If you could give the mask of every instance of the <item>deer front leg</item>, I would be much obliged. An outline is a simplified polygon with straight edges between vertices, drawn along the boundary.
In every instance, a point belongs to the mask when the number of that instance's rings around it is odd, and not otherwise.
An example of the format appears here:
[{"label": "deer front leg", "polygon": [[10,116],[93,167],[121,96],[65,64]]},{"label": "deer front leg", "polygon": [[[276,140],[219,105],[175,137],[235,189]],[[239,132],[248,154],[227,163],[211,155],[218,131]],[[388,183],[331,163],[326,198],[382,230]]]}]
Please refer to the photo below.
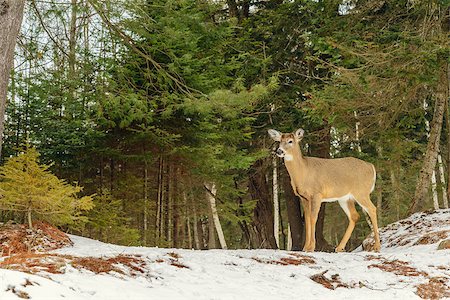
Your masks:
[{"label": "deer front leg", "polygon": [[315,194],[312,198],[310,205],[310,242],[309,246],[304,250],[308,252],[312,252],[315,250],[316,238],[315,240],[316,224],[321,205],[322,198],[322,194]]},{"label": "deer front leg", "polygon": [[310,248],[311,240],[311,232],[310,219],[311,211],[310,202],[304,198],[300,196],[303,211],[305,228],[305,245],[304,243],[303,251],[307,251],[309,250],[306,250]]}]

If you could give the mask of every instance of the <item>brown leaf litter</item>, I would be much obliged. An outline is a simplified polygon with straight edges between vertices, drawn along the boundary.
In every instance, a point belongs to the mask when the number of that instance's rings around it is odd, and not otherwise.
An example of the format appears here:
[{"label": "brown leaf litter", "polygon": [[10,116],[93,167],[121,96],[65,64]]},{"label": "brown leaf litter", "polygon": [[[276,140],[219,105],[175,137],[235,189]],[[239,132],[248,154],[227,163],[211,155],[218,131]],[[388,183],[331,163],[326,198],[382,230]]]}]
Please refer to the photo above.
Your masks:
[{"label": "brown leaf litter", "polygon": [[427,283],[417,285],[417,289],[416,294],[423,299],[435,299],[450,298],[450,286],[446,283],[448,283],[448,279],[444,277],[431,277]]},{"label": "brown leaf litter", "polygon": [[381,257],[373,256],[367,256],[365,260],[379,260],[381,263],[373,264],[369,265],[368,268],[377,268],[384,271],[393,273],[397,275],[406,276],[428,276],[427,272],[420,271],[413,267],[409,265],[409,263],[404,261],[398,260],[389,260]]},{"label": "brown leaf litter", "polygon": [[128,274],[133,277],[147,272],[146,267],[146,263],[140,256],[124,255],[120,255],[112,257],[78,257],[69,255],[65,255],[45,253],[23,253],[16,254],[6,258],[0,262],[0,268],[8,269],[33,274],[44,272],[54,274],[64,274],[68,265],[80,270],[87,270],[96,274],[109,273]]},{"label": "brown leaf litter", "polygon": [[50,224],[43,222],[37,222],[33,223],[33,230],[29,229],[25,224],[15,224],[9,221],[8,223],[0,225],[0,256],[9,256],[13,254],[28,252],[36,253],[37,252],[43,252],[58,249],[67,246],[74,245],[70,239],[66,234]]}]

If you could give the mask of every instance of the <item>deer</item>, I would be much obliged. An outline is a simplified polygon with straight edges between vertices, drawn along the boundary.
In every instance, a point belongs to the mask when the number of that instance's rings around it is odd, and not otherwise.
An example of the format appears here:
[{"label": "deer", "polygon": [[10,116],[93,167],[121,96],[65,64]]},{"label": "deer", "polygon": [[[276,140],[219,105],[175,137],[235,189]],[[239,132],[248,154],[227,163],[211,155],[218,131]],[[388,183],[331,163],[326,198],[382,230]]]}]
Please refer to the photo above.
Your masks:
[{"label": "deer", "polygon": [[375,187],[376,173],[374,165],[359,159],[351,157],[329,159],[303,156],[300,147],[304,134],[304,130],[300,128],[293,133],[282,133],[273,129],[268,129],[268,135],[276,142],[280,142],[275,154],[283,159],[291,180],[291,185],[295,195],[300,197],[305,219],[305,243],[303,251],[311,252],[315,250],[316,242],[315,238],[316,224],[322,202],[338,202],[348,218],[348,226],[341,241],[334,250],[338,252],[343,252],[349,239],[360,216],[355,207],[355,201],[369,215],[375,239],[373,250],[379,252],[381,247],[378,228],[376,208],[369,197]]}]

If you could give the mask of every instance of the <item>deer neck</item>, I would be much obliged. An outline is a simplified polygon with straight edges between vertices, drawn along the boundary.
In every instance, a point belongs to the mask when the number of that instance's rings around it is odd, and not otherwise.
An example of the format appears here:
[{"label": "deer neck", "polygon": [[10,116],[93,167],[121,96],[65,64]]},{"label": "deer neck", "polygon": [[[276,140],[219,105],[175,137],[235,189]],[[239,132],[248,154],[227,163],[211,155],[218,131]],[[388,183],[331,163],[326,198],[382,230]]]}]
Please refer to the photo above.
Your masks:
[{"label": "deer neck", "polygon": [[304,168],[306,163],[304,158],[301,152],[299,145],[295,145],[294,151],[292,151],[291,155],[285,157],[284,159],[285,165],[289,173],[292,180],[296,180],[300,179],[300,172],[301,172],[306,168]]}]

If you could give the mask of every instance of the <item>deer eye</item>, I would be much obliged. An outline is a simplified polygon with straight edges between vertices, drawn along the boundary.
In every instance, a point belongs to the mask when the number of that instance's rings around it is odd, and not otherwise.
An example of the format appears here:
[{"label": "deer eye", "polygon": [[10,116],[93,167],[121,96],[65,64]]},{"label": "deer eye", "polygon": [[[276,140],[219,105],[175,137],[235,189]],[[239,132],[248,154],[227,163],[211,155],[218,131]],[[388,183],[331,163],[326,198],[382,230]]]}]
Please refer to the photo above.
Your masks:
[{"label": "deer eye", "polygon": [[289,140],[288,143],[291,144],[293,143],[293,140]]}]

